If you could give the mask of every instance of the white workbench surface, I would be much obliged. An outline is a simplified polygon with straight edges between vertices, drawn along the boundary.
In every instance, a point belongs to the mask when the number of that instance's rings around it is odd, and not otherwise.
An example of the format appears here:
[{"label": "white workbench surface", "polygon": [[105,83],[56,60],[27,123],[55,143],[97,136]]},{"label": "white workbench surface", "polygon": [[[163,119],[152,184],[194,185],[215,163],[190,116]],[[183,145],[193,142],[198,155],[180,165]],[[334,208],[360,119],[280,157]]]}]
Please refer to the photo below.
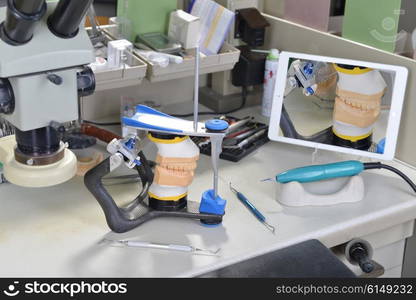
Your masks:
[{"label": "white workbench surface", "polygon": [[[277,227],[276,235],[272,234],[250,214],[228,189],[225,183],[220,184],[220,193],[228,202],[223,224],[216,228],[206,228],[194,220],[163,218],[151,221],[126,234],[120,235],[110,233],[99,205],[83,185],[82,179],[76,178],[62,185],[44,189],[28,189],[9,185],[0,185],[0,277],[147,277],[194,276],[232,263],[313,238],[318,239],[330,247],[346,242],[352,238],[380,231],[416,218],[416,198],[404,181],[391,177],[367,172],[363,175],[367,188],[366,197],[362,202],[329,207],[283,208],[275,200],[275,183],[260,183],[260,180],[287,169],[310,164],[313,150],[270,142],[254,154],[237,164],[222,161],[220,175],[227,180],[231,180],[266,216],[269,222]],[[145,241],[182,244],[211,249],[222,248],[221,256],[217,257],[191,255],[187,253],[171,252],[160,250],[121,248],[97,245],[103,237],[118,239],[130,238]],[[211,187],[212,177],[209,157],[201,156],[195,180],[190,189],[190,199],[199,201],[201,193]],[[111,188],[112,193],[122,202],[136,197],[137,191],[135,185],[123,185]],[[416,175],[412,169],[401,166],[415,180]],[[330,157],[334,154],[320,152],[320,156]]]}]

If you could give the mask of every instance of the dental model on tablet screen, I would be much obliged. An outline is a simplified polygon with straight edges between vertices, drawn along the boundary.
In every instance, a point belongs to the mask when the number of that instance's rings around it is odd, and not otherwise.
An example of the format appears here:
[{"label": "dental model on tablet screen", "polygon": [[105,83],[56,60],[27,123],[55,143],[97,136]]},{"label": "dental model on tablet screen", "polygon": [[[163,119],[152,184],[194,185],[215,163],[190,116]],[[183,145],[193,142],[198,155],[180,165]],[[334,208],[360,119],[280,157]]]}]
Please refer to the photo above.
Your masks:
[{"label": "dental model on tablet screen", "polygon": [[408,74],[408,70],[404,67],[344,59],[310,55],[306,54],[283,52],[280,58],[279,72],[277,76],[269,134],[271,140],[295,144],[320,149],[329,150],[387,160],[394,159]]}]

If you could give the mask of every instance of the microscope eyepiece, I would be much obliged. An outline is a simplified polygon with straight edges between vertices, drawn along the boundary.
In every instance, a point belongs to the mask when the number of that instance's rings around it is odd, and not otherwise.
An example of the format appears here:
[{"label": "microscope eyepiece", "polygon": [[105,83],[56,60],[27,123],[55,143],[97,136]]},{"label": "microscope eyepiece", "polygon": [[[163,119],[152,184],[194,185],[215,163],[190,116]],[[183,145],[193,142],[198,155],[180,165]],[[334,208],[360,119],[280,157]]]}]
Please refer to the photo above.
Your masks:
[{"label": "microscope eyepiece", "polygon": [[61,38],[71,38],[77,35],[81,23],[93,1],[94,0],[60,0],[57,5],[54,12],[48,19],[48,25],[50,30],[57,36]]},{"label": "microscope eyepiece", "polygon": [[5,22],[1,23],[0,36],[3,41],[9,44],[16,46],[24,44],[28,42],[32,39],[35,26],[42,18],[46,14],[47,6],[45,0],[34,0],[30,1],[20,0],[8,0],[7,16]]},{"label": "microscope eyepiece", "polygon": [[30,1],[24,0],[14,0],[14,4],[17,10],[27,15],[31,15],[36,14],[36,13],[41,11],[44,5],[45,0],[34,0]]}]

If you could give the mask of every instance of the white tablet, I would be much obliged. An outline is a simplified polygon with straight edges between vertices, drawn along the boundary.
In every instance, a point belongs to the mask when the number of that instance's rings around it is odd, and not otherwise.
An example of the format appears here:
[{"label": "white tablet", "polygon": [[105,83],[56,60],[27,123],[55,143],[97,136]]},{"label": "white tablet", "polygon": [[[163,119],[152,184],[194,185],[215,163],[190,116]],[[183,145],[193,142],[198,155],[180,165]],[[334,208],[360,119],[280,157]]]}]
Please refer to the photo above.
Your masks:
[{"label": "white tablet", "polygon": [[311,55],[299,53],[282,52],[280,58],[270,123],[269,138],[274,141],[294,144],[318,149],[322,149],[386,160],[393,160],[395,153],[402,110],[407,85],[408,71],[405,67],[338,58]]}]

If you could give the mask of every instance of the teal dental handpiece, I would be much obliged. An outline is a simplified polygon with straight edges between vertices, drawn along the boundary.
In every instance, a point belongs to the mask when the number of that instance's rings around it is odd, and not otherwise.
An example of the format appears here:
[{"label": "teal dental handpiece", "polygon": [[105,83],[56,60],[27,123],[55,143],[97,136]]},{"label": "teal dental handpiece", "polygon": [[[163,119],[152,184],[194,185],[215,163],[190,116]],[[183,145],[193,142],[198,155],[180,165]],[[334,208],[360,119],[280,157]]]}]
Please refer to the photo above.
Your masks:
[{"label": "teal dental handpiece", "polygon": [[357,175],[364,171],[365,167],[364,164],[358,161],[346,161],[342,162],[322,165],[315,165],[298,168],[287,171],[280,174],[276,176],[276,181],[280,183],[298,182],[301,183],[313,182],[343,177],[348,177]]},{"label": "teal dental handpiece", "polygon": [[391,166],[383,164],[379,162],[373,163],[363,163],[359,161],[350,160],[352,161],[347,161],[329,164],[308,166],[294,169],[281,173],[276,176],[276,182],[284,184],[292,182],[306,183],[332,179],[336,178],[356,176],[363,172],[364,170],[379,169],[385,169],[395,173],[404,179],[416,193],[416,185],[409,177],[399,170]]}]

